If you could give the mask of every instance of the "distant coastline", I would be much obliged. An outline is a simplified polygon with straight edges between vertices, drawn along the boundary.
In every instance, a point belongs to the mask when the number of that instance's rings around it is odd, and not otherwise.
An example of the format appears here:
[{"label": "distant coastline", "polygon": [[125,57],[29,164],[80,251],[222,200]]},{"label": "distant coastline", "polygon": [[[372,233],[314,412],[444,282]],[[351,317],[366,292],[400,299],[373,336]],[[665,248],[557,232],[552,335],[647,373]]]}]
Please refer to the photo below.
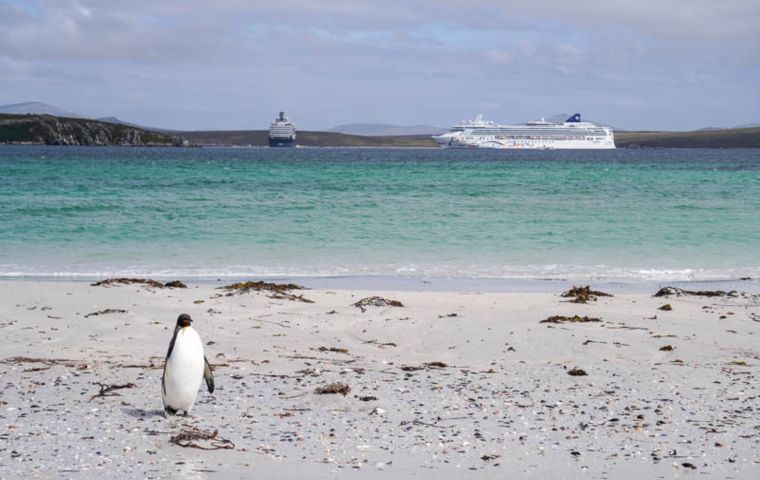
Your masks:
[{"label": "distant coastline", "polygon": [[[157,130],[107,121],[36,114],[19,115],[13,114],[0,114],[0,144],[19,144],[97,146],[244,146],[263,147],[268,145],[268,132],[263,130],[181,131]],[[617,148],[760,148],[760,127],[752,127],[681,132],[665,131],[614,131]],[[326,131],[299,131],[297,146],[309,147],[438,148],[434,140],[428,135],[365,136]]]}]

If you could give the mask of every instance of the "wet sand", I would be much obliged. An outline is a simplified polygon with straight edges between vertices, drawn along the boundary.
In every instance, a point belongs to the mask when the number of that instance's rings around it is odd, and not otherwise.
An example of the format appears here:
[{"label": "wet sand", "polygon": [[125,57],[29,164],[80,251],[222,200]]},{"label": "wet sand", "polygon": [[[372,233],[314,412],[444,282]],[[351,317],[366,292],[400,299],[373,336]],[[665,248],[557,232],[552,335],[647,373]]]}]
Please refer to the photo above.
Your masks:
[{"label": "wet sand", "polygon": [[[266,292],[227,296],[213,285],[192,285],[187,289],[160,289],[134,285],[95,288],[84,282],[0,281],[0,373],[0,478],[274,478],[386,478],[389,474],[404,478],[680,478],[759,478],[760,474],[760,387],[756,374],[760,361],[760,297],[749,295],[734,297],[674,296],[656,299],[650,293],[620,293],[585,304],[570,303],[559,293],[476,293],[361,290],[294,290],[315,303],[270,298]],[[214,368],[217,390],[211,395],[201,390],[192,417],[163,418],[160,394],[161,367],[177,315],[190,312]],[[179,446],[170,440],[193,427],[217,439],[191,441],[196,448]],[[374,295],[403,302],[404,307],[367,307],[365,312],[351,304]],[[539,323],[553,315],[597,317],[599,322]],[[350,386],[348,394],[316,394],[315,389],[337,382]],[[569,375],[576,368],[587,375]],[[658,310],[667,302],[673,310]]]}]

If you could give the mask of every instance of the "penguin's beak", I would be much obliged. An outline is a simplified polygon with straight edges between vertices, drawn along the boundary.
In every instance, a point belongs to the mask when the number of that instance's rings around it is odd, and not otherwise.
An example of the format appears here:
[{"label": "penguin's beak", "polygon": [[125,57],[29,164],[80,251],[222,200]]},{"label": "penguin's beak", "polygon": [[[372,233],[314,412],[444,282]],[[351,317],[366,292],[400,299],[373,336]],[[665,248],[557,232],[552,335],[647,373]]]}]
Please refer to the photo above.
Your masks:
[{"label": "penguin's beak", "polygon": [[184,327],[188,327],[191,325],[192,321],[192,320],[188,318],[189,319],[183,319],[181,323],[181,325],[184,329]]}]

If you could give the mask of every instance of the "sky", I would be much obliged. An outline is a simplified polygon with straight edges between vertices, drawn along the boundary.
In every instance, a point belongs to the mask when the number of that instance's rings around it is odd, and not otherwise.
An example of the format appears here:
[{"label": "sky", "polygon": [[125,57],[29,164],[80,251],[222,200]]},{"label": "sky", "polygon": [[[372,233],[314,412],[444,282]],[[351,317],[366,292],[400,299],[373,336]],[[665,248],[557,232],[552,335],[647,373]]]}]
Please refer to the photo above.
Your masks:
[{"label": "sky", "polygon": [[90,117],[111,116],[149,126],[180,129],[265,129],[281,109],[302,129],[318,130],[349,123],[424,124],[445,127],[480,114],[499,123],[521,122],[562,113],[580,112],[587,118],[619,128],[681,130],[760,123],[760,0],[374,0],[212,0],[0,0],[0,104],[40,101]]}]

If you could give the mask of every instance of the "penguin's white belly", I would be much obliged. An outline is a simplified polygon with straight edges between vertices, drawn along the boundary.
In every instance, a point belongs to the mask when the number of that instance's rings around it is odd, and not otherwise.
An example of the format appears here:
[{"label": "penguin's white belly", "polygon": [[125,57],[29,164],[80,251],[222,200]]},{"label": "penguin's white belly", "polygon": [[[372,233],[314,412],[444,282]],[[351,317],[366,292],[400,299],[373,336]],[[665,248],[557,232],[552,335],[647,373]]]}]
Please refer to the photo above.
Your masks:
[{"label": "penguin's white belly", "polygon": [[204,357],[202,341],[196,331],[191,327],[184,327],[178,332],[172,352],[166,363],[164,378],[163,400],[165,406],[188,413],[192,408],[202,381],[204,368]]}]

